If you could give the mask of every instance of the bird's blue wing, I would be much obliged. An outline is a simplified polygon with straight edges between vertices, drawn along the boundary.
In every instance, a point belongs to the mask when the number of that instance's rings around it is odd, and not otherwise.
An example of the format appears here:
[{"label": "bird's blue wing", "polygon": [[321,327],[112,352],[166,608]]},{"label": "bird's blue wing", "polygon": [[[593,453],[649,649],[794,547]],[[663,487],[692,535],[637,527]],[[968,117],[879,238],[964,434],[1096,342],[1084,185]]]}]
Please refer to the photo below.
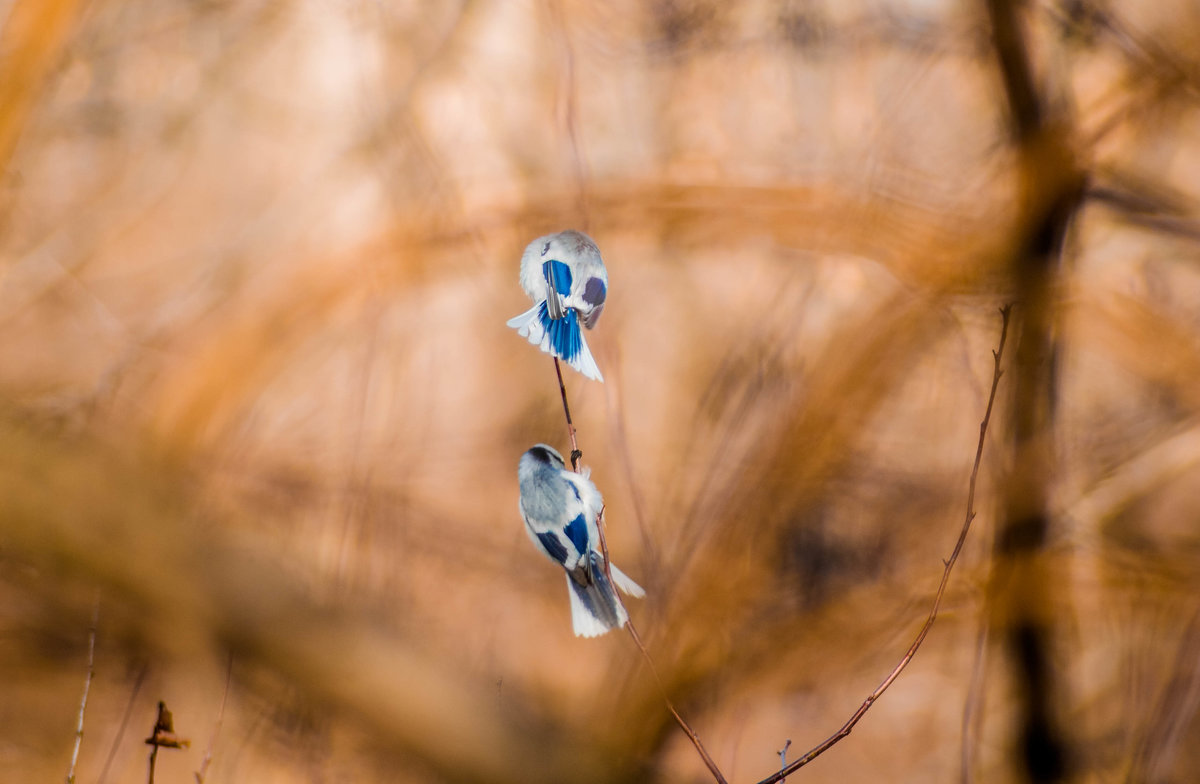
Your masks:
[{"label": "bird's blue wing", "polygon": [[543,273],[547,281],[560,296],[565,297],[570,293],[573,277],[570,267],[564,262],[552,259],[543,263]]},{"label": "bird's blue wing", "polygon": [[561,564],[565,564],[568,558],[568,553],[567,548],[560,535],[556,532],[536,533],[538,540],[547,554],[552,558]]},{"label": "bird's blue wing", "polygon": [[564,530],[568,539],[574,544],[577,552],[581,555],[589,550],[589,536],[588,529],[584,515],[581,514],[576,517],[566,526]]}]

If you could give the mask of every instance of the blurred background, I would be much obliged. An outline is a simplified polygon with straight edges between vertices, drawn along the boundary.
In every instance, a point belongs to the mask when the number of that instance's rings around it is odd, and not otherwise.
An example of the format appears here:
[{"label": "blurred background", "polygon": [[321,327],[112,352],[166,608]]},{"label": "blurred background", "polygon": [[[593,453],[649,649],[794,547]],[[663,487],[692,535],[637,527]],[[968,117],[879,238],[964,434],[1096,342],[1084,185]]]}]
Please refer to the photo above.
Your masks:
[{"label": "blurred background", "polygon": [[648,590],[629,608],[668,690],[730,782],[758,781],[834,732],[898,662],[925,619],[960,527],[1005,304],[1023,291],[1021,247],[1039,196],[1020,175],[1035,144],[1056,144],[1083,184],[1049,291],[1051,468],[1041,474],[1050,527],[1035,549],[1048,681],[1033,685],[1048,704],[1064,762],[1047,777],[1021,756],[1021,670],[997,629],[996,546],[1006,478],[1022,461],[1013,433],[1012,348],[1023,323],[1018,303],[976,496],[976,517],[933,630],[909,667],[848,737],[790,781],[1190,781],[1200,763],[1200,214],[1200,7],[1189,1],[1036,0],[1017,10],[1019,42],[1042,108],[1042,135],[1017,143],[986,4],[943,0],[656,0],[652,2],[109,2],[0,0],[0,768],[4,781],[143,782],[160,699],[189,747],[158,752],[156,782],[712,781],[627,635],[574,639],[562,574],[530,546],[517,512],[516,460],[536,441],[569,449],[552,363],[503,324],[529,306],[516,281],[519,253],[534,236],[571,227],[593,235],[609,267],[610,301],[589,341],[606,383],[563,371],[585,461],[605,498],[612,559]]}]

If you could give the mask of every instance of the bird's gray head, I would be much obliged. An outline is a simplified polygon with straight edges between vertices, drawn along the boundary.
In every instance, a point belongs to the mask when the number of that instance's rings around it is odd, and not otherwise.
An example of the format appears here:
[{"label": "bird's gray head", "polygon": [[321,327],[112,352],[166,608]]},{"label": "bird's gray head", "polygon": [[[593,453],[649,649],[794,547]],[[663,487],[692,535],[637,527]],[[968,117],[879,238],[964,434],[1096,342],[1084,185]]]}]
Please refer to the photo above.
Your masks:
[{"label": "bird's gray head", "polygon": [[552,447],[545,444],[537,444],[529,449],[522,457],[521,464],[531,464],[530,467],[545,465],[560,469],[564,468],[565,464],[564,460],[560,453]]}]

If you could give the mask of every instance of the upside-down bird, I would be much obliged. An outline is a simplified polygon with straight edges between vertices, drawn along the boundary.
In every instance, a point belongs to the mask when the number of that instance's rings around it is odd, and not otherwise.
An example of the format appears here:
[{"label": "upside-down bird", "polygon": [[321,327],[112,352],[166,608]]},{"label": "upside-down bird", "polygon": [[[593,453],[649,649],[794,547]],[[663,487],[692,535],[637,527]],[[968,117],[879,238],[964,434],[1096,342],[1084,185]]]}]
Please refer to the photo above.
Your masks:
[{"label": "upside-down bird", "polygon": [[577,636],[594,637],[625,625],[628,615],[612,585],[631,596],[644,597],[644,589],[609,562],[606,568],[596,523],[604,504],[601,495],[587,475],[567,470],[561,454],[550,446],[538,444],[524,453],[519,462],[520,509],[528,534],[537,548],[566,571],[574,632]]},{"label": "upside-down bird", "polygon": [[595,242],[585,234],[571,229],[537,238],[526,247],[520,264],[520,284],[534,302],[533,308],[507,322],[532,344],[564,361],[586,377],[602,382],[603,378],[580,329],[580,323],[590,330],[594,327],[604,307],[608,285],[607,271]]}]

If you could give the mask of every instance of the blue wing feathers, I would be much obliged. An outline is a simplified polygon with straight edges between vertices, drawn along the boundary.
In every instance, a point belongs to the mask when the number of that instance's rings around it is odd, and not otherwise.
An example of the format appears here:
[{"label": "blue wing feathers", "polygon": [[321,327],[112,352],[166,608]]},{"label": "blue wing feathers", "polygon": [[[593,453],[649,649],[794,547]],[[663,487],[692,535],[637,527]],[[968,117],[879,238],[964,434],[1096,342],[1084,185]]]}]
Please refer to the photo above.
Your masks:
[{"label": "blue wing feathers", "polygon": [[566,361],[570,362],[578,356],[582,348],[582,339],[575,309],[567,308],[562,319],[554,319],[550,317],[546,303],[542,302],[539,308],[538,317],[546,333],[550,338],[550,343],[554,353]]},{"label": "blue wing feathers", "polygon": [[543,274],[561,296],[566,296],[570,293],[573,277],[570,268],[560,260],[549,260],[543,263]]},{"label": "blue wing feathers", "polygon": [[587,282],[582,297],[584,301],[593,306],[596,306],[604,303],[606,296],[606,286],[603,280],[597,277],[592,277]]},{"label": "blue wing feathers", "polygon": [[589,548],[588,534],[587,527],[584,516],[580,514],[566,526],[565,533],[574,545],[577,551],[582,554],[588,552]]},{"label": "blue wing feathers", "polygon": [[535,534],[539,541],[549,555],[561,564],[566,562],[568,555],[566,548],[556,534],[552,532]]}]

